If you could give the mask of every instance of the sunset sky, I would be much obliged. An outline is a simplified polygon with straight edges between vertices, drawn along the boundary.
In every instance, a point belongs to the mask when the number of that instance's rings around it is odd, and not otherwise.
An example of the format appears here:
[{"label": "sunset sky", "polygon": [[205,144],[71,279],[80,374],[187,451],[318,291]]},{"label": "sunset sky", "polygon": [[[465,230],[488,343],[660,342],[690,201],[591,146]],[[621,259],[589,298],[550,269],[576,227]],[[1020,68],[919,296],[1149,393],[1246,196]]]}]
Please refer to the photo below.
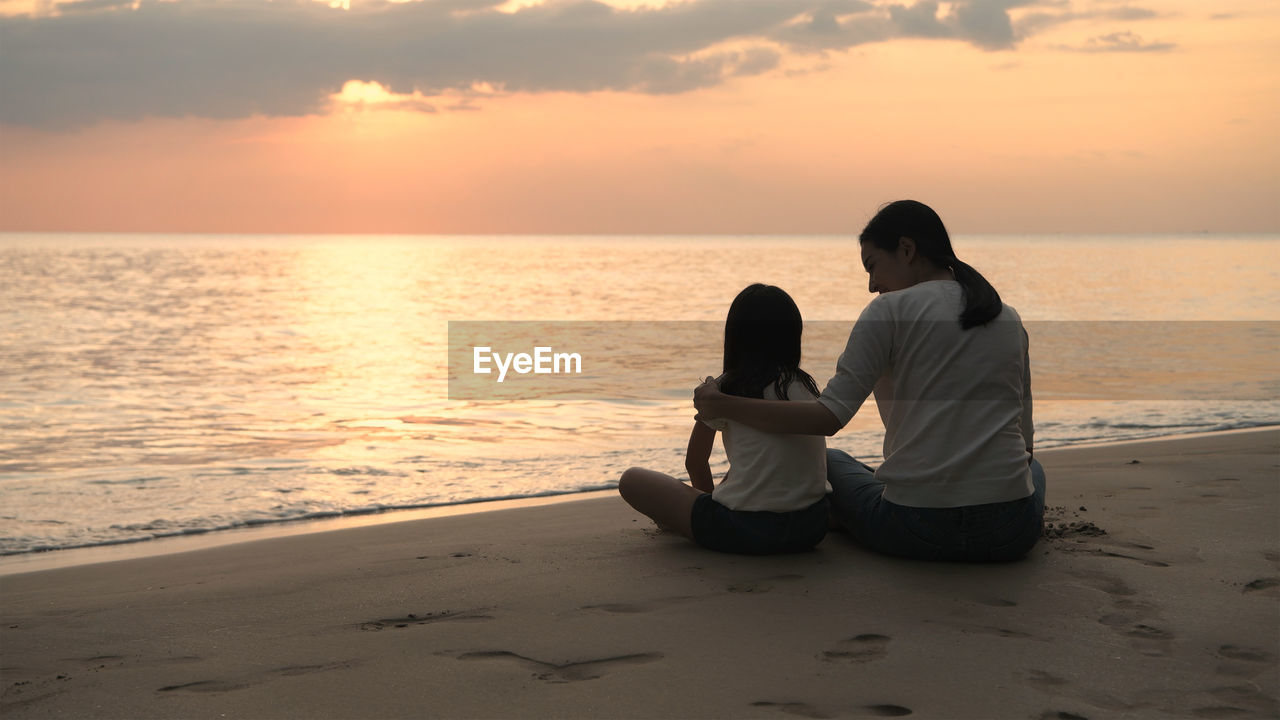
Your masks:
[{"label": "sunset sky", "polygon": [[303,0],[0,0],[0,230],[275,233],[855,233],[880,203],[905,196],[926,201],[959,233],[1280,232],[1280,4],[1271,0],[974,0],[903,3],[874,0],[691,0],[680,2],[454,0],[315,2]]}]

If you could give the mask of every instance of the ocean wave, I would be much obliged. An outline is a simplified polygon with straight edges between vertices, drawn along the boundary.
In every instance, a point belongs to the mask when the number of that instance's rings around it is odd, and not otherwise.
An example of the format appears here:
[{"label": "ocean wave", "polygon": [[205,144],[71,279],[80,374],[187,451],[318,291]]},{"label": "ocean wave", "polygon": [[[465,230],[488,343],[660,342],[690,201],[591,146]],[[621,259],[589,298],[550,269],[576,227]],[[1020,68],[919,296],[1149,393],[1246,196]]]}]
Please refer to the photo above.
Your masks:
[{"label": "ocean wave", "polygon": [[337,510],[325,510],[274,517],[252,517],[225,522],[166,529],[172,522],[160,519],[152,523],[109,527],[112,532],[127,533],[123,536],[95,538],[91,540],[50,543],[37,538],[18,536],[0,537],[0,557],[63,550],[69,550],[130,544],[162,539],[198,535],[237,529],[269,526],[308,521],[366,516],[405,511],[464,506],[504,501],[569,496],[616,488],[615,482],[560,490],[554,490],[523,494],[493,495],[442,502],[431,502],[396,504],[381,504]]}]

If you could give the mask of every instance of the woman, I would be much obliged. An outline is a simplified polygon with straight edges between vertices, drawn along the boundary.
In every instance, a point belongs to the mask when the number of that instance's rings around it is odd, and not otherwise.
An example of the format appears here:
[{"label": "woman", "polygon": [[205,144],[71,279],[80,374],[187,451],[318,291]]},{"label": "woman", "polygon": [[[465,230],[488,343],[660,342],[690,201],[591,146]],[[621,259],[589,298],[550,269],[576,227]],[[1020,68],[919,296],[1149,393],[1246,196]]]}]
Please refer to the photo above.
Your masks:
[{"label": "woman", "polygon": [[828,450],[827,465],[833,520],[869,548],[887,554],[923,559],[981,562],[1014,560],[1026,554],[1042,534],[1045,484],[1044,471],[1032,456],[1032,405],[1026,333],[1017,314],[978,272],[956,258],[939,215],[922,203],[905,199],[882,208],[859,236],[862,261],[874,298],[856,322],[834,376],[816,401],[784,403],[722,394],[709,377],[694,393],[699,416],[731,419],[766,432],[831,436],[845,426],[873,391],[885,429],[884,462],[875,471],[839,450]]}]

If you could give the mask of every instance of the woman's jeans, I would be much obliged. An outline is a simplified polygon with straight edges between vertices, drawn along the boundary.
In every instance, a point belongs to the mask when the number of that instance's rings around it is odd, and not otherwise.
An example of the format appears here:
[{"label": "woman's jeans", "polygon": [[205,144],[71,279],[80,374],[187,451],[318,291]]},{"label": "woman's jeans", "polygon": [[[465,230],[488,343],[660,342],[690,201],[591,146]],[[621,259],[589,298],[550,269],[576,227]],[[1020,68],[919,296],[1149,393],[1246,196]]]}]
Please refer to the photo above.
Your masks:
[{"label": "woman's jeans", "polygon": [[1042,534],[1046,484],[1045,472],[1037,460],[1030,461],[1034,494],[1021,500],[955,508],[918,508],[899,505],[883,499],[884,484],[876,480],[872,469],[840,450],[829,449],[827,453],[827,475],[834,492],[830,495],[832,515],[858,542],[875,551],[890,555],[926,560],[976,562],[995,562],[1016,560],[1030,551]]}]

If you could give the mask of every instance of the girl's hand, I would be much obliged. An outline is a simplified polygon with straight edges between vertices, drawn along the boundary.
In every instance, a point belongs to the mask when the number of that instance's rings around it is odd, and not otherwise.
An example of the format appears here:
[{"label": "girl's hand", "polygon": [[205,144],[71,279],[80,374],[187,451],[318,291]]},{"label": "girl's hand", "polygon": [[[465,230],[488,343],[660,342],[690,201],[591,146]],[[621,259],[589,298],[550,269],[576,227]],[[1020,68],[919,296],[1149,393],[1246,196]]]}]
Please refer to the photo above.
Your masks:
[{"label": "girl's hand", "polygon": [[718,417],[714,407],[723,396],[719,389],[718,385],[713,377],[707,376],[700,385],[695,388],[694,395],[694,404],[698,414],[708,417]]}]

